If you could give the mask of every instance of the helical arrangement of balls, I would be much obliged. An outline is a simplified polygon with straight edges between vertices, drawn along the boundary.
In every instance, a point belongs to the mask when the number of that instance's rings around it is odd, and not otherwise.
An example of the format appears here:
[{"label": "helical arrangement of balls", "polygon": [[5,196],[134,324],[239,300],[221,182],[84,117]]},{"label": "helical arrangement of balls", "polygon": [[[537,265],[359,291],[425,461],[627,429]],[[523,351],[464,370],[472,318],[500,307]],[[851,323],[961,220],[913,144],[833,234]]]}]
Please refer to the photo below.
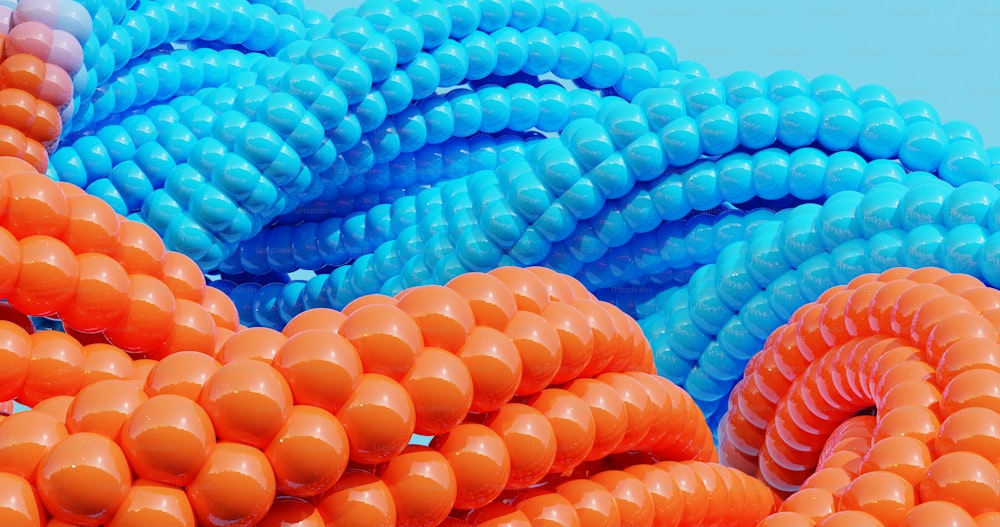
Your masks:
[{"label": "helical arrangement of balls", "polygon": [[368,0],[330,16],[284,0],[0,0],[0,402],[0,526],[521,526],[1000,527],[1000,150],[986,147],[973,125],[943,121],[929,103],[897,100],[879,85],[853,88],[841,77],[740,72],[715,80],[700,63],[680,59],[668,40],[643,35],[638,24],[578,0]]}]

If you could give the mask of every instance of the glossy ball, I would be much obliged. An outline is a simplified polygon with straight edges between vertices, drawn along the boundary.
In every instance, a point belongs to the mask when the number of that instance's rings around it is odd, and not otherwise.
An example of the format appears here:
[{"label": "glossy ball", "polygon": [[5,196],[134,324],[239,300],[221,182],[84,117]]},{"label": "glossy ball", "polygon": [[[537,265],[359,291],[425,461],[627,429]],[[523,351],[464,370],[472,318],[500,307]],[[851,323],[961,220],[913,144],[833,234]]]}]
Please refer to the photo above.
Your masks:
[{"label": "glossy ball", "polygon": [[109,438],[94,433],[82,432],[68,436],[52,447],[39,462],[37,481],[39,495],[47,510],[58,519],[79,525],[100,525],[108,522],[124,500],[132,484],[131,471],[121,448]]}]

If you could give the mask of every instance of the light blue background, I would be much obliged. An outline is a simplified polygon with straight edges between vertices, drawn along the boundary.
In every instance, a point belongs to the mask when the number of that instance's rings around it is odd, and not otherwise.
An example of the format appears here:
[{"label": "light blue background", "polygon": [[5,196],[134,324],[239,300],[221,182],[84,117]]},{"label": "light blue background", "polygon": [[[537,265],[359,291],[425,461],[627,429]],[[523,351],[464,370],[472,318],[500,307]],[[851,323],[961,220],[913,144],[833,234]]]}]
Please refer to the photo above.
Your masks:
[{"label": "light blue background", "polygon": [[[595,0],[611,14],[637,20],[646,35],[666,38],[675,45],[680,59],[701,62],[715,78],[745,69],[765,76],[780,69],[792,69],[810,78],[829,73],[841,75],[855,87],[873,83],[889,87],[900,102],[914,98],[933,103],[944,121],[961,120],[975,124],[982,133],[986,146],[1000,146],[1000,0],[920,0],[835,0],[827,3],[810,0],[769,0],[750,3],[731,0],[621,0]],[[307,7],[330,13],[360,3],[345,0],[305,0]]]}]

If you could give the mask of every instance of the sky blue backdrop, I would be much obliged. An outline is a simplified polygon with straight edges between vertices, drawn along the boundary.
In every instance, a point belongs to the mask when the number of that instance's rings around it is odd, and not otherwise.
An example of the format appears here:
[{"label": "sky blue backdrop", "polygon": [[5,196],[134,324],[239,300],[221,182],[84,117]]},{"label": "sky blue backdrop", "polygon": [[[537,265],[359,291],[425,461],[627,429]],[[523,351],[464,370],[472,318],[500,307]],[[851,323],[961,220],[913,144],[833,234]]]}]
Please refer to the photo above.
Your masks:
[{"label": "sky blue backdrop", "polygon": [[[951,3],[941,0],[839,0],[821,3],[808,0],[769,0],[754,2],[725,0],[595,0],[611,14],[637,20],[646,35],[664,37],[674,44],[680,58],[699,61],[716,77],[745,69],[765,76],[777,70],[792,69],[812,78],[827,72],[843,76],[855,87],[875,82],[891,89],[899,101],[922,99],[935,105],[944,121],[965,120],[980,128],[987,146],[1000,146],[1000,3],[996,0],[959,0]],[[306,6],[329,13],[357,4],[352,0],[305,0]]]}]

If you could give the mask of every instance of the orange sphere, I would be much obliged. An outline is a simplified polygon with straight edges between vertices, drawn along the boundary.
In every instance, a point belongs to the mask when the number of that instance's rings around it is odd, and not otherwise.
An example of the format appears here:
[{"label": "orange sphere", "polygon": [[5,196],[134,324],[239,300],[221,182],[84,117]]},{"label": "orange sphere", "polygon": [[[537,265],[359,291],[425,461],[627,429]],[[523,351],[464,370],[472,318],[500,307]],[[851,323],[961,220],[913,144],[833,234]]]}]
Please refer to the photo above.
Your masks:
[{"label": "orange sphere", "polygon": [[173,331],[174,321],[175,300],[173,294],[162,281],[148,275],[134,274],[129,276],[129,304],[125,316],[104,332],[111,342],[128,351],[142,351],[159,349]]},{"label": "orange sphere", "polygon": [[684,464],[676,462],[662,462],[654,464],[654,467],[664,470],[672,479],[683,499],[684,505],[680,525],[699,525],[707,515],[708,500],[707,491],[701,478],[689,467]]},{"label": "orange sphere", "polygon": [[290,338],[299,333],[310,330],[317,330],[333,332],[337,332],[346,319],[346,315],[336,310],[325,308],[313,308],[300,313],[293,318],[283,327],[282,332],[285,336]]},{"label": "orange sphere", "polygon": [[575,394],[566,390],[550,388],[542,391],[528,400],[529,405],[540,412],[549,420],[555,435],[557,448],[551,471],[557,473],[572,469],[584,461],[593,449],[596,438],[596,421],[587,402]]},{"label": "orange sphere", "polygon": [[409,314],[394,305],[375,304],[365,306],[350,314],[339,329],[339,333],[350,341],[359,354],[366,373],[375,373],[384,375],[398,381],[413,367],[424,345],[419,326]]},{"label": "orange sphere", "polygon": [[206,383],[221,366],[213,357],[196,351],[187,351],[172,354],[160,360],[150,371],[145,383],[145,392],[150,396],[169,394],[179,395],[197,402]]},{"label": "orange sphere", "polygon": [[511,459],[501,437],[488,427],[479,424],[467,423],[455,427],[449,433],[436,437],[431,443],[431,447],[441,453],[452,467],[457,483],[457,494],[454,509],[469,510],[484,506],[498,497],[506,486],[511,469]]},{"label": "orange sphere", "polygon": [[351,344],[345,338],[331,330],[308,329],[295,334],[286,340],[274,357],[273,366],[287,380],[296,404],[317,406],[333,413],[338,411],[357,387],[363,370],[361,359]]},{"label": "orange sphere", "polygon": [[45,452],[68,435],[68,430],[62,421],[50,415],[36,411],[27,411],[13,414],[0,421],[0,473],[7,473],[22,477],[34,484],[37,467]]},{"label": "orange sphere", "polygon": [[976,521],[970,514],[960,507],[951,503],[943,501],[928,501],[917,505],[907,513],[904,524],[908,527],[977,527]]},{"label": "orange sphere", "polygon": [[598,376],[597,380],[603,382],[612,388],[621,398],[624,404],[626,412],[626,433],[615,451],[639,450],[644,446],[652,446],[641,444],[648,434],[653,423],[653,416],[654,408],[651,408],[650,398],[643,384],[627,374],[611,372]]},{"label": "orange sphere", "polygon": [[959,374],[972,369],[989,369],[1000,373],[1000,343],[982,337],[971,337],[957,341],[944,350],[937,364],[937,385],[946,386],[953,378]]},{"label": "orange sphere", "polygon": [[484,273],[473,272],[463,274],[447,282],[446,287],[455,291],[462,296],[472,311],[477,325],[488,326],[498,330],[504,331],[510,320],[514,317],[518,310],[517,302],[510,288],[505,282],[494,276]]},{"label": "orange sphere", "polygon": [[18,239],[36,235],[57,238],[64,234],[69,225],[69,204],[66,196],[61,187],[53,180],[43,177],[35,172],[9,172],[5,177],[9,198],[4,216],[6,228]]},{"label": "orange sphere", "polygon": [[565,276],[549,268],[537,266],[525,267],[525,269],[540,279],[548,292],[549,300],[557,302],[570,302],[574,299],[575,295],[573,290],[567,282],[574,279]]},{"label": "orange sphere", "polygon": [[813,527],[815,524],[811,519],[798,513],[784,511],[771,514],[757,524],[757,527]]},{"label": "orange sphere", "polygon": [[626,472],[615,470],[607,470],[591,476],[590,480],[604,486],[613,496],[617,505],[623,525],[652,525],[655,513],[653,499],[641,480],[637,477]]},{"label": "orange sphere", "polygon": [[550,470],[556,455],[557,443],[552,425],[540,411],[523,404],[509,403],[490,415],[485,424],[502,438],[510,457],[510,473],[506,487],[510,489],[523,489],[540,481]]},{"label": "orange sphere", "polygon": [[530,395],[547,387],[553,380],[558,372],[562,362],[562,346],[557,331],[540,315],[526,311],[517,311],[511,318],[504,331],[513,342],[520,356],[522,364],[522,377],[516,391],[517,395]]},{"label": "orange sphere", "polygon": [[134,374],[133,360],[122,350],[110,344],[96,343],[83,346],[82,350],[85,356],[83,364],[84,375],[83,386],[88,386],[100,381],[117,379],[124,380],[131,379]]},{"label": "orange sphere", "polygon": [[422,450],[403,453],[389,460],[380,477],[391,492],[397,513],[397,526],[404,527],[435,526],[443,521],[451,511],[457,499],[457,478],[447,459],[435,450]]},{"label": "orange sphere", "polygon": [[416,415],[413,402],[403,387],[396,381],[383,375],[372,373],[366,373],[361,376],[357,387],[336,415],[344,427],[350,444],[350,459],[355,462],[365,464],[375,464],[384,462],[398,454],[407,446],[414,432]]},{"label": "orange sphere", "polygon": [[274,471],[278,491],[286,495],[305,498],[318,495],[331,488],[343,474],[348,462],[349,448],[347,435],[339,420],[325,409],[309,406],[296,406],[291,409],[289,417],[264,452]]},{"label": "orange sphere", "polygon": [[569,304],[582,314],[591,328],[594,344],[590,359],[580,376],[585,377],[593,377],[605,372],[616,356],[620,342],[616,340],[616,330],[615,321],[604,306],[593,300],[576,298]]},{"label": "orange sphere", "polygon": [[684,500],[671,475],[663,470],[654,466],[646,464],[640,464],[623,468],[623,471],[640,479],[651,498],[654,512],[653,525],[657,527],[679,527],[683,514]]},{"label": "orange sphere", "polygon": [[593,460],[602,458],[615,451],[625,437],[628,423],[626,406],[621,397],[611,386],[598,380],[592,379],[578,379],[563,387],[568,391],[578,396],[587,403],[594,418],[596,432],[594,445],[586,460]]},{"label": "orange sphere", "polygon": [[132,483],[131,471],[121,448],[109,438],[89,432],[82,432],[67,436],[49,449],[39,463],[37,475],[37,486],[41,499],[49,513],[60,520],[81,525],[97,526],[107,523],[126,497]]},{"label": "orange sphere", "polygon": [[69,224],[61,238],[76,254],[97,253],[113,257],[118,254],[119,246],[117,239],[119,228],[119,219],[111,207],[101,199],[90,195],[84,194],[68,197],[69,217]]},{"label": "orange sphere", "polygon": [[150,226],[134,221],[122,221],[119,228],[118,239],[120,246],[120,252],[117,259],[123,266],[129,274],[141,274],[159,278],[163,277],[163,267],[166,254],[164,243],[160,237]]},{"label": "orange sphere", "polygon": [[171,486],[149,481],[139,480],[134,482],[121,505],[109,523],[107,527],[142,527],[153,525],[168,527],[194,527],[196,523],[191,504],[183,490]]},{"label": "orange sphere", "polygon": [[309,502],[298,498],[278,496],[275,500],[267,514],[257,525],[261,527],[324,527],[325,523],[318,509]]},{"label": "orange sphere", "polygon": [[975,516],[976,527],[995,527],[1000,526],[1000,512],[990,512]]},{"label": "orange sphere", "polygon": [[890,472],[874,471],[858,476],[845,490],[840,500],[839,506],[840,510],[855,510],[869,513],[887,526],[903,525],[908,511],[914,507],[916,500],[913,486],[903,478]]},{"label": "orange sphere", "polygon": [[513,506],[500,502],[494,502],[488,504],[481,508],[471,511],[468,517],[472,525],[483,527],[534,527],[525,514]]},{"label": "orange sphere", "polygon": [[942,416],[946,417],[965,407],[981,407],[1000,413],[1000,372],[987,369],[973,369],[957,375],[945,387],[942,394],[940,406]]},{"label": "orange sphere", "polygon": [[164,257],[162,267],[162,280],[174,294],[176,299],[182,299],[197,303],[203,302],[206,285],[205,276],[196,262],[182,253],[167,250]]},{"label": "orange sphere", "polygon": [[806,488],[794,493],[783,501],[778,510],[782,512],[793,512],[801,515],[815,522],[819,521],[837,511],[837,498],[830,490],[818,488]]},{"label": "orange sphere", "polygon": [[560,302],[551,302],[541,313],[542,317],[556,330],[560,340],[562,351],[562,358],[558,372],[552,382],[559,384],[567,382],[577,378],[584,371],[591,359],[594,352],[594,336],[588,321],[581,312],[569,304]]},{"label": "orange sphere", "polygon": [[273,329],[261,327],[254,327],[237,331],[224,343],[215,357],[220,363],[225,364],[244,359],[253,359],[270,364],[274,359],[278,351],[289,340],[283,334]]},{"label": "orange sphere", "polygon": [[274,472],[261,450],[238,443],[221,442],[216,444],[203,468],[185,489],[200,526],[233,526],[248,527],[257,524],[267,513],[276,495]]},{"label": "orange sphere", "polygon": [[508,266],[494,269],[486,273],[503,281],[513,294],[519,310],[529,311],[540,314],[550,302],[547,288],[539,278],[531,272],[521,268]]},{"label": "orange sphere", "polygon": [[939,361],[944,351],[957,342],[970,337],[979,337],[997,341],[1000,336],[994,323],[982,315],[971,313],[954,313],[941,321],[935,326],[928,336],[925,347],[928,362],[933,364]]},{"label": "orange sphere", "polygon": [[860,511],[846,510],[834,513],[823,520],[816,524],[816,527],[887,527],[873,515]]},{"label": "orange sphere", "polygon": [[465,298],[457,292],[444,286],[428,285],[406,290],[399,294],[397,306],[411,316],[420,328],[425,346],[441,348],[456,353],[468,338],[475,324],[475,317]]},{"label": "orange sphere", "polygon": [[316,500],[317,507],[327,525],[336,525],[342,527],[391,527],[397,524],[397,510],[391,493],[387,485],[377,477],[367,472],[356,470],[348,470],[329,491]]},{"label": "orange sphere", "polygon": [[881,415],[873,432],[873,443],[887,437],[898,436],[912,437],[926,444],[930,443],[936,436],[940,427],[940,422],[936,414],[928,408],[914,405],[896,407]]},{"label": "orange sphere", "polygon": [[213,318],[201,305],[186,299],[177,299],[174,312],[172,332],[163,345],[155,350],[151,350],[146,354],[150,358],[160,359],[175,353],[187,351],[195,351],[206,354],[213,354],[216,349],[217,335],[217,328]]},{"label": "orange sphere", "polygon": [[605,487],[597,482],[586,479],[574,479],[559,484],[556,488],[556,492],[570,502],[576,511],[582,526],[612,526],[621,525],[622,519],[617,500],[613,494]]},{"label": "orange sphere", "polygon": [[84,354],[79,342],[59,331],[40,331],[29,335],[32,348],[27,377],[19,401],[26,406],[32,406],[52,396],[76,394],[82,386]]},{"label": "orange sphere", "polygon": [[199,403],[206,411],[212,420],[220,440],[239,442],[262,449],[273,439],[290,414],[293,402],[291,390],[284,378],[272,366],[256,360],[239,360],[221,366],[206,383],[199,397]]},{"label": "orange sphere", "polygon": [[189,484],[204,466],[216,443],[216,434],[207,413],[191,399],[172,394],[154,395],[138,406],[123,424],[120,442],[125,455],[138,476],[142,478],[170,485],[181,486]]},{"label": "orange sphere", "polygon": [[581,523],[576,511],[571,503],[564,497],[557,493],[544,490],[533,490],[520,493],[511,504],[525,515],[534,527],[581,527]]},{"label": "orange sphere", "polygon": [[66,325],[83,332],[93,332],[102,331],[117,324],[125,315],[129,305],[129,277],[122,266],[108,256],[96,253],[85,253],[77,256],[79,267],[79,289],[73,301],[59,315]]},{"label": "orange sphere", "polygon": [[80,270],[77,258],[70,248],[56,238],[40,235],[24,237],[19,241],[21,248],[21,264],[14,287],[6,296],[7,301],[17,309],[26,314],[36,316],[49,316],[64,310],[69,306],[77,292],[80,275]]},{"label": "orange sphere", "polygon": [[396,298],[381,294],[369,294],[357,298],[348,303],[341,311],[345,316],[350,316],[362,308],[372,305],[381,305],[396,306],[398,302]]},{"label": "orange sphere", "polygon": [[42,524],[47,517],[47,513],[39,502],[37,495],[31,483],[22,477],[10,473],[0,472],[0,525],[12,527],[36,527]]},{"label": "orange sphere", "polygon": [[939,456],[950,452],[965,451],[979,454],[995,464],[1000,463],[1000,414],[990,409],[975,407],[961,408],[952,414],[943,421],[934,445],[935,454]]},{"label": "orange sphere", "polygon": [[30,368],[32,344],[28,332],[16,324],[5,320],[0,320],[0,400],[8,400],[17,396],[23,389]]},{"label": "orange sphere", "polygon": [[458,357],[450,352],[436,348],[425,348],[414,366],[401,382],[414,404],[416,418],[415,425],[415,433],[431,436],[445,433],[463,421],[471,408],[473,399],[473,380],[464,362]]},{"label": "orange sphere", "polygon": [[926,444],[915,438],[902,436],[894,436],[884,438],[873,444],[869,450],[863,456],[860,469],[862,473],[877,471],[891,472],[901,477],[914,486],[922,480],[932,460],[930,452]]},{"label": "orange sphere", "polygon": [[523,368],[519,353],[511,339],[499,331],[485,326],[477,326],[457,354],[469,370],[474,387],[471,411],[480,413],[492,411],[497,409],[513,397],[521,381]]},{"label": "orange sphere", "polygon": [[56,396],[48,398],[37,404],[32,408],[33,412],[46,414],[55,418],[65,425],[69,407],[72,403],[74,398],[73,396],[64,395],[62,396]]},{"label": "orange sphere", "polygon": [[116,441],[127,417],[148,398],[141,388],[128,381],[122,380],[106,380],[84,387],[76,396],[67,413],[66,426],[70,433],[91,432],[102,435]]},{"label": "orange sphere", "polygon": [[218,328],[223,328],[232,331],[236,331],[239,326],[239,314],[237,309],[230,298],[220,290],[213,287],[206,287],[201,305],[211,314]]},{"label": "orange sphere", "polygon": [[940,456],[931,465],[924,480],[918,486],[921,501],[941,500],[953,503],[961,507],[974,516],[988,512],[994,512],[1000,510],[1000,471],[986,458],[970,452],[952,452]]}]

